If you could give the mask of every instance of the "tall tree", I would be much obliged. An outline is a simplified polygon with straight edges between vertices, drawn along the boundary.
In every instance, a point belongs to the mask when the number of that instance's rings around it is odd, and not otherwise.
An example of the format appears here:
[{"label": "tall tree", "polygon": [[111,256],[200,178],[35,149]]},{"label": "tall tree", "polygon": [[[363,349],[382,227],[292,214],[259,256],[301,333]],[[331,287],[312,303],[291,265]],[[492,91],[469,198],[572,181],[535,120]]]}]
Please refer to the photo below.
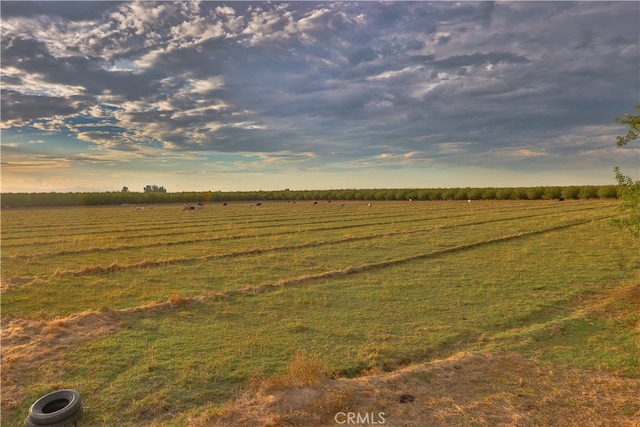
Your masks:
[{"label": "tall tree", "polygon": [[[614,169],[616,179],[619,186],[618,196],[622,199],[622,203],[619,208],[620,215],[612,220],[613,224],[621,228],[628,230],[633,237],[640,237],[640,181],[635,181],[629,176],[623,175],[618,165]],[[617,136],[617,146],[620,147],[624,146],[630,142],[636,140],[640,137],[640,105],[636,105],[637,115],[626,113],[624,118],[615,117],[615,122],[629,126],[627,134],[623,136]]]},{"label": "tall tree", "polygon": [[622,124],[628,125],[629,127],[627,134],[624,136],[617,136],[617,144],[619,148],[625,145],[629,142],[637,139],[640,135],[640,105],[636,105],[635,108],[638,112],[638,115],[633,115],[625,112],[625,118],[620,118],[618,117],[614,118],[615,122]]}]

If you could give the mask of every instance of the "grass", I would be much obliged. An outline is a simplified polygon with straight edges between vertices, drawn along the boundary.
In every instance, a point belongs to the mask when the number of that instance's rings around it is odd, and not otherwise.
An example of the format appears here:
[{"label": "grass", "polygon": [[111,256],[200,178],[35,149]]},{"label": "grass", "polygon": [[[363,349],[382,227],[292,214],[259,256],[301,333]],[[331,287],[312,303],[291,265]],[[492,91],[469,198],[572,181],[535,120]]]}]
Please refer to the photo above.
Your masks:
[{"label": "grass", "polygon": [[[387,372],[469,351],[497,354],[514,351],[545,364],[595,371],[600,370],[640,379],[638,352],[638,244],[607,224],[606,217],[615,211],[615,203],[601,201],[559,202],[428,202],[351,203],[346,206],[277,203],[251,208],[244,205],[215,206],[181,215],[177,206],[160,206],[146,213],[120,207],[3,211],[3,388],[13,393],[2,397],[2,426],[22,423],[29,404],[46,391],[69,387],[79,389],[88,407],[81,425],[186,425],[219,413],[260,377],[264,394],[288,386],[308,386],[311,379]],[[311,415],[330,413],[341,395],[345,400],[351,392],[328,387],[289,421],[329,422]]]}]

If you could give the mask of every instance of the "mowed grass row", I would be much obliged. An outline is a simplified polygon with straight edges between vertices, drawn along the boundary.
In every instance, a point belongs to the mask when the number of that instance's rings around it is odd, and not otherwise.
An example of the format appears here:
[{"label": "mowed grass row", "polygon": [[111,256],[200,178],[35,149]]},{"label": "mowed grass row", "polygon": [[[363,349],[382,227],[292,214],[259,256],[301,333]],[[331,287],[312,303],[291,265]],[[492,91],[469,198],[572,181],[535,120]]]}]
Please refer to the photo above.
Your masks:
[{"label": "mowed grass row", "polygon": [[[185,218],[192,218],[193,222],[201,221],[205,223],[215,217],[220,224],[231,223],[235,225],[261,225],[283,221],[289,223],[323,217],[328,214],[349,216],[353,211],[365,213],[368,202],[358,201],[351,201],[343,203],[311,202],[306,201],[297,203],[285,202],[266,202],[260,206],[248,205],[255,208],[251,209],[244,203],[236,203],[225,206],[218,204],[205,204],[205,209],[197,212],[183,211],[181,205],[157,205],[153,210],[137,211],[131,206],[71,207],[59,208],[13,209],[3,210],[9,215],[2,219],[4,227],[10,227],[7,238],[21,235],[32,236],[36,230],[39,235],[56,234],[67,229],[71,234],[76,234],[82,230],[97,234],[103,231],[111,231],[111,220],[116,219],[122,221],[122,225],[132,231],[136,229],[149,229],[149,218],[173,228],[184,222]],[[386,213],[392,213],[396,216],[410,215],[415,212],[420,211],[427,214],[450,211],[452,205],[460,206],[462,202],[417,202],[409,204],[405,202],[373,202],[375,209],[367,212],[379,215]],[[515,208],[519,210],[532,210],[551,207],[562,207],[553,202],[539,202],[533,206],[530,202],[512,201],[507,203],[496,201],[478,201],[466,207],[471,210],[486,210],[490,205],[492,209],[507,208]],[[585,200],[578,203],[583,206],[593,201]],[[605,201],[594,201],[601,204]]]},{"label": "mowed grass row", "polygon": [[[5,211],[2,218],[3,242],[9,253],[2,256],[11,256],[14,248],[21,248],[20,253],[30,246],[59,246],[63,248],[69,244],[81,246],[86,243],[97,242],[104,246],[123,240],[160,239],[171,241],[177,236],[205,234],[209,237],[232,235],[241,235],[266,229],[278,231],[314,229],[320,226],[329,227],[333,224],[360,225],[370,225],[373,219],[381,225],[454,217],[463,218],[480,213],[484,216],[493,214],[507,215],[514,210],[521,213],[540,211],[544,212],[563,211],[567,209],[554,202],[541,202],[526,205],[515,201],[510,206],[502,202],[490,201],[465,205],[461,202],[376,203],[374,209],[368,209],[365,203],[352,202],[343,208],[336,203],[327,205],[271,203],[251,210],[244,205],[211,205],[200,211],[183,213],[178,205],[160,206],[151,211],[136,212],[130,207],[74,208],[61,209],[15,210]],[[577,205],[571,204],[572,210],[615,205],[616,201],[600,201],[591,203],[584,201]],[[45,223],[37,228],[29,225],[35,223]]]},{"label": "mowed grass row", "polygon": [[[67,261],[65,257],[75,260],[75,264],[85,263],[82,254],[95,253],[87,258],[109,257],[116,263],[121,254],[123,259],[135,259],[125,251],[138,254],[138,260],[147,259],[148,253],[162,251],[158,246],[169,246],[182,245],[178,250],[183,253],[187,251],[196,252],[208,251],[213,245],[220,254],[227,250],[247,249],[247,242],[242,239],[257,239],[259,248],[287,244],[287,241],[298,242],[320,241],[343,238],[453,226],[483,222],[526,219],[556,214],[558,219],[569,214],[581,214],[586,210],[595,213],[597,209],[581,206],[559,211],[553,206],[546,205],[532,213],[515,209],[505,212],[493,206],[471,209],[449,204],[447,210],[423,209],[414,211],[412,215],[397,210],[400,205],[388,204],[394,210],[393,215],[382,212],[365,216],[358,212],[326,216],[314,208],[312,222],[300,223],[300,218],[307,218],[309,213],[300,211],[288,224],[276,226],[265,220],[259,224],[255,224],[246,231],[244,222],[228,209],[225,226],[218,223],[222,222],[218,212],[203,214],[198,213],[199,226],[190,223],[197,218],[188,214],[179,226],[163,223],[160,218],[154,218],[154,234],[137,235],[127,228],[127,221],[141,213],[128,211],[121,217],[115,217],[108,222],[110,228],[99,237],[81,230],[59,229],[60,234],[76,232],[69,240],[59,236],[52,239],[22,242],[11,241],[7,236],[12,234],[10,214],[3,216],[6,222],[3,235],[3,261],[10,266],[43,264],[50,265],[64,265]],[[176,249],[165,249],[165,254],[176,254]],[[59,211],[54,210],[48,214],[54,218]],[[77,216],[79,211],[72,210],[68,215]],[[13,262],[29,258],[30,263]],[[31,232],[31,239],[42,234]],[[598,210],[602,210],[605,205],[599,203]],[[10,212],[15,215],[26,216],[22,213]],[[15,276],[14,271],[9,271],[9,276]],[[122,207],[116,213],[123,215]],[[111,256],[105,252],[115,252]]]},{"label": "mowed grass row", "polygon": [[[3,296],[3,312],[4,316],[47,317],[63,316],[83,310],[107,308],[122,309],[152,302],[162,302],[176,296],[193,298],[207,293],[252,288],[297,278],[303,279],[356,267],[375,265],[382,262],[401,262],[406,259],[470,244],[482,244],[497,237],[532,232],[603,217],[602,208],[542,215],[518,216],[514,219],[493,216],[489,218],[475,217],[475,222],[448,222],[443,225],[409,229],[394,229],[383,232],[374,226],[371,234],[353,235],[349,229],[340,231],[334,236],[326,232],[301,232],[249,239],[232,239],[222,245],[220,241],[181,246],[178,252],[174,246],[87,253],[80,257],[73,254],[59,256],[54,259],[44,257],[13,260],[12,264],[4,263],[5,279],[23,283],[6,291]],[[28,282],[31,277],[39,278]]]},{"label": "mowed grass row", "polygon": [[[81,391],[87,407],[82,426],[188,425],[190,419],[214,413],[255,377],[282,372],[295,353],[302,349],[321,356],[336,375],[355,375],[372,370],[390,370],[413,363],[427,362],[463,351],[517,351],[540,360],[586,368],[612,370],[630,376],[640,376],[635,327],[640,318],[596,312],[589,309],[616,288],[637,277],[639,244],[602,221],[590,221],[574,226],[474,247],[432,258],[415,259],[402,264],[281,288],[268,293],[239,295],[159,312],[143,312],[126,318],[112,334],[80,344],[32,368],[23,405],[10,410],[3,425],[22,422],[30,401],[57,387],[70,387]],[[580,338],[558,332],[575,332]],[[346,256],[346,250],[334,256]]]},{"label": "mowed grass row", "polygon": [[525,230],[533,224],[559,223],[576,218],[589,218],[605,214],[602,210],[590,209],[586,216],[584,210],[557,213],[514,215],[509,216],[493,213],[476,214],[472,216],[448,218],[438,217],[391,223],[353,224],[327,225],[317,228],[294,230],[273,230],[256,234],[213,235],[205,236],[201,233],[195,236],[182,236],[181,240],[168,242],[158,239],[150,241],[147,239],[114,247],[104,246],[93,246],[83,249],[75,247],[53,252],[42,246],[38,246],[39,250],[44,252],[6,256],[4,260],[8,269],[4,271],[11,277],[37,276],[50,274],[55,271],[67,271],[84,266],[93,265],[99,260],[104,266],[112,263],[133,264],[155,258],[166,259],[189,258],[201,256],[232,255],[255,251],[267,251],[289,247],[296,248],[317,244],[332,243],[353,240],[363,240],[394,235],[425,233],[451,228],[480,226],[500,222],[503,229],[512,231],[520,229]]},{"label": "mowed grass row", "polygon": [[[207,205],[203,210],[193,211],[183,211],[181,206],[172,205],[158,206],[151,210],[140,212],[130,207],[117,206],[96,208],[67,208],[62,216],[55,214],[61,209],[21,210],[25,214],[5,221],[11,225],[11,232],[4,236],[8,239],[33,238],[33,231],[37,228],[39,236],[44,237],[84,234],[97,235],[108,233],[125,233],[143,236],[150,230],[154,230],[159,226],[173,230],[191,227],[216,226],[222,228],[231,225],[234,230],[247,229],[257,229],[266,227],[277,226],[281,223],[288,226],[311,224],[328,221],[327,214],[337,219],[349,217],[354,211],[361,211],[367,204],[354,202],[344,209],[338,204],[317,205],[310,204],[295,204],[279,202],[270,202],[252,209],[243,204],[235,204],[227,206],[215,205]],[[395,217],[411,214],[403,209],[390,212]],[[111,226],[114,219],[119,220],[122,228],[115,230]],[[38,227],[30,227],[30,223],[43,223]],[[53,211],[54,221],[46,221]],[[438,210],[436,206],[431,206],[430,213]],[[375,213],[380,217],[384,217],[379,209]]]}]

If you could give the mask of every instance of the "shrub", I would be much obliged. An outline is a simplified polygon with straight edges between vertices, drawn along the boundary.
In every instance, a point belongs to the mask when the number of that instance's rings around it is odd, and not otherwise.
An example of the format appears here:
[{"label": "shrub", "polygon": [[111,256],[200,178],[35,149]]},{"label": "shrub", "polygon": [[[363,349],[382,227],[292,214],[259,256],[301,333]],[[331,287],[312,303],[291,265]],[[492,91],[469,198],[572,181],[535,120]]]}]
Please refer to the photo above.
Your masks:
[{"label": "shrub", "polygon": [[598,197],[598,188],[594,186],[585,186],[580,189],[579,196],[580,199],[593,199]]},{"label": "shrub", "polygon": [[545,193],[545,189],[542,187],[533,187],[535,188],[530,188],[526,190],[526,194],[528,199],[531,200],[538,200],[542,199]]},{"label": "shrub", "polygon": [[564,187],[561,192],[561,197],[565,198],[566,199],[579,199],[580,187],[572,186],[570,187]]},{"label": "shrub", "polygon": [[617,198],[617,192],[618,190],[616,186],[602,186],[598,188],[598,196],[600,199]]},{"label": "shrub", "polygon": [[551,200],[558,199],[562,196],[562,188],[560,187],[547,187],[544,194],[543,198],[547,200]]},{"label": "shrub", "polygon": [[640,237],[640,181],[635,181],[629,176],[622,175],[619,168],[615,167],[616,178],[620,187],[617,195],[622,199],[622,204],[618,207],[619,216],[611,220],[612,224],[620,228],[625,229],[634,237]]}]

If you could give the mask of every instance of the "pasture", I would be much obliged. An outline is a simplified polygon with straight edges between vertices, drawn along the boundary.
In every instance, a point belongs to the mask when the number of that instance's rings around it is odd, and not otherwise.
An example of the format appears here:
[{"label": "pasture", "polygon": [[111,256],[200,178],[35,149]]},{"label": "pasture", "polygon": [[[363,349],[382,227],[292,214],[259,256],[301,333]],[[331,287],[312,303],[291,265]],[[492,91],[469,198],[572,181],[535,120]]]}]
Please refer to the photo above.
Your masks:
[{"label": "pasture", "polygon": [[[489,201],[377,201],[319,202],[209,203],[203,209],[183,211],[181,205],[85,207],[11,209],[2,211],[2,426],[23,425],[29,405],[44,393],[60,388],[74,388],[82,394],[86,407],[81,426],[166,426],[209,425],[254,384],[283,373],[298,354],[319,356],[327,376],[337,378],[385,373],[470,352],[491,355],[517,354],[538,365],[584,373],[600,372],[627,380],[639,392],[640,243],[608,224],[619,202],[614,200],[546,201]],[[640,403],[623,402],[612,408],[622,421],[638,419]],[[477,419],[458,415],[451,424],[476,426]]]}]

